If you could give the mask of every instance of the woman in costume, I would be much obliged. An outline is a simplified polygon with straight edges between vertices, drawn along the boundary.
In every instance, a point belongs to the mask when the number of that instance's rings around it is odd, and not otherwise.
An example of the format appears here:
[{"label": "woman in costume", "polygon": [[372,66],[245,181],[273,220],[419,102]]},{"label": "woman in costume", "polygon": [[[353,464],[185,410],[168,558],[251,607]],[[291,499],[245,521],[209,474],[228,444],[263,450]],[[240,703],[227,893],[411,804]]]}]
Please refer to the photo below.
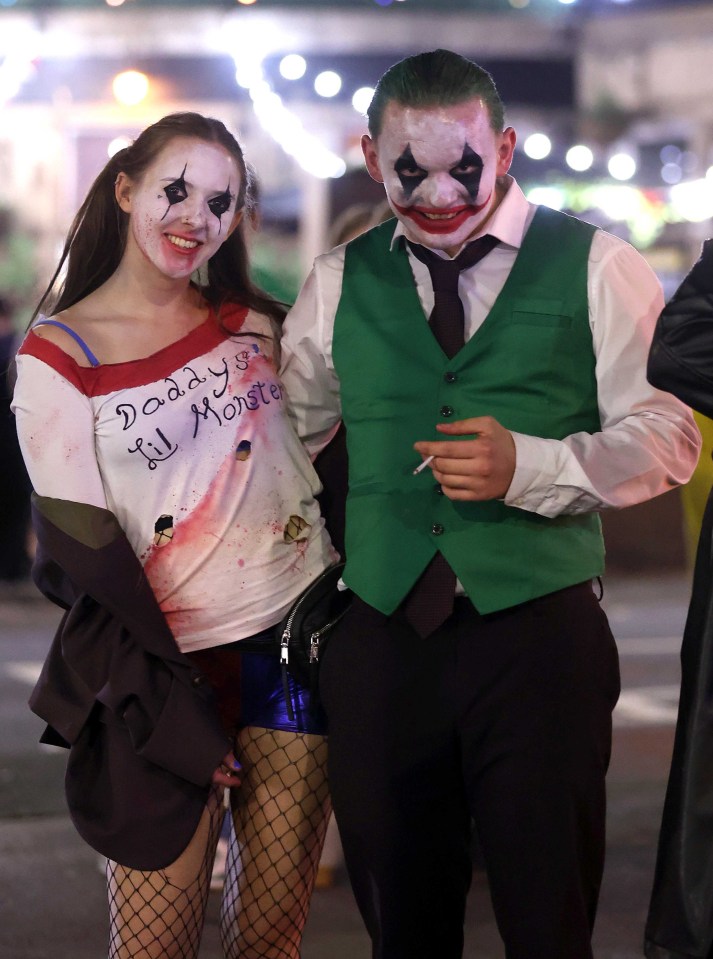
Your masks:
[{"label": "woman in costume", "polygon": [[226,958],[297,957],[329,812],[324,725],[303,689],[290,680],[288,711],[272,629],[306,585],[336,560],[315,501],[319,481],[288,420],[274,360],[283,308],[251,283],[241,222],[249,186],[241,148],[220,120],[183,112],[163,117],[112,158],[96,179],[71,227],[58,268],[18,355],[14,406],[23,453],[34,487],[33,515],[39,541],[34,576],[39,587],[66,611],[30,704],[48,725],[44,740],[70,747],[66,784],[69,811],[81,835],[107,859],[111,958],[190,959],[198,954],[215,850],[229,788],[233,830],[221,911],[221,937]]}]

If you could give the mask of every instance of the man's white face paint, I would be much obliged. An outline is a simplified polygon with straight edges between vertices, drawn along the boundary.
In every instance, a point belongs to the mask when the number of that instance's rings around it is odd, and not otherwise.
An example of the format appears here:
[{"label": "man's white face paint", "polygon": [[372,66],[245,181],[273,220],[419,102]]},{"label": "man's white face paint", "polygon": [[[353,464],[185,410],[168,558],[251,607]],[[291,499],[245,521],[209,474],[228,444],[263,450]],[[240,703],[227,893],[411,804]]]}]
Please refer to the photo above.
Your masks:
[{"label": "man's white face paint", "polygon": [[488,112],[479,97],[457,105],[420,109],[400,106],[392,101],[385,109],[381,133],[375,141],[365,136],[363,147],[369,173],[384,184],[390,206],[403,225],[408,238],[429,247],[453,252],[461,247],[480,227],[490,215],[496,202],[495,179],[508,171],[516,138],[510,127],[501,135],[491,129]]},{"label": "man's white face paint", "polygon": [[127,193],[122,193],[129,181],[117,179],[117,193],[121,207],[131,213],[130,227],[132,236],[144,256],[164,274],[175,278],[189,276],[212,256],[228,236],[233,225],[240,179],[237,163],[227,150],[217,144],[181,137],[170,142],[156,158],[138,184],[129,184]]}]

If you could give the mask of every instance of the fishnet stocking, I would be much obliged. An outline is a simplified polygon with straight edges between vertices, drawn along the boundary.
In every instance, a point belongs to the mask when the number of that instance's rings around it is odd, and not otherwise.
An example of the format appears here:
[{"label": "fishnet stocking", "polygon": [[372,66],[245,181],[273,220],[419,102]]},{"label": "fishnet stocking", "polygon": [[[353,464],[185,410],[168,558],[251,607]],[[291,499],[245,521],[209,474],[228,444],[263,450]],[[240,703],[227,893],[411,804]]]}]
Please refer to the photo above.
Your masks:
[{"label": "fishnet stocking", "polygon": [[[222,944],[226,959],[297,959],[330,811],[326,766],[327,742],[325,737],[250,727],[238,733],[236,751],[243,767],[242,785],[230,791],[233,824],[220,922]],[[215,787],[191,843],[175,863],[158,871],[137,871],[109,861],[107,867],[110,920],[109,959],[197,959],[216,848],[224,815],[223,790]]]},{"label": "fishnet stocking", "polygon": [[299,949],[331,808],[326,768],[327,742],[325,737],[248,726],[238,734],[236,752],[243,767],[241,787],[231,790],[230,796],[234,829],[229,850],[220,924],[225,959],[299,959]]},{"label": "fishnet stocking", "polygon": [[155,871],[142,871],[126,868],[112,861],[107,862],[107,874],[110,920],[109,959],[197,959],[209,890],[212,866],[225,809],[222,800],[223,788],[216,787],[210,793],[209,800],[194,837],[176,862],[167,868]]}]

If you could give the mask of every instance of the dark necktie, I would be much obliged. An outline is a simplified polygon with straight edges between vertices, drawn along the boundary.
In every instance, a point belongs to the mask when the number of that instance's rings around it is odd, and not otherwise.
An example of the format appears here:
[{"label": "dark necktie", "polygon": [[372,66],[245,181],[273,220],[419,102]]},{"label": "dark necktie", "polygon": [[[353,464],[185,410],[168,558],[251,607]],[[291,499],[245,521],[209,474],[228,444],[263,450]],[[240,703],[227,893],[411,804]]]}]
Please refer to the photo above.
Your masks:
[{"label": "dark necktie", "polygon": [[[454,260],[445,260],[423,246],[409,244],[413,254],[429,268],[434,292],[434,308],[428,321],[434,336],[444,352],[450,359],[464,346],[464,309],[458,293],[459,272],[472,266],[485,256],[500,241],[488,234],[468,244]],[[437,552],[404,601],[403,610],[407,619],[421,637],[426,637],[441,625],[452,612],[455,594],[456,576],[441,553]]]},{"label": "dark necktie", "polygon": [[460,272],[473,266],[495,247],[500,240],[490,235],[486,235],[470,243],[452,260],[444,259],[425,247],[410,243],[410,248],[413,255],[428,267],[434,291],[434,305],[429,321],[432,332],[441,347],[449,358],[455,355],[464,345],[464,309],[458,293],[458,284]]}]

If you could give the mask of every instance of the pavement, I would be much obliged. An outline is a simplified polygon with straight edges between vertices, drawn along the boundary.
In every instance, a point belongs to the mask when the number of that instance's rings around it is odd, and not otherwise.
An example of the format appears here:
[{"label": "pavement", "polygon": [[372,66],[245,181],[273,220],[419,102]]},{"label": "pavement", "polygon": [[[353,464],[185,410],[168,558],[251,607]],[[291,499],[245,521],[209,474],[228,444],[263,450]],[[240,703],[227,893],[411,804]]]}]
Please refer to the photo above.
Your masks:
[{"label": "pavement", "polygon": [[[30,589],[0,591],[0,959],[100,959],[106,955],[108,933],[103,882],[96,855],[79,839],[67,817],[62,790],[64,753],[37,744],[42,725],[25,705],[59,613]],[[644,923],[652,879],[656,840],[673,738],[679,677],[678,655],[689,590],[688,574],[676,571],[643,577],[610,573],[605,582],[604,602],[620,649],[624,690],[615,715],[614,749],[609,777],[608,847],[606,869],[594,941],[596,959],[640,959]],[[345,876],[339,872],[334,886],[315,892],[303,944],[302,959],[369,959],[370,949]],[[476,868],[468,905],[464,959],[505,959],[490,906],[486,876]],[[222,959],[218,933],[218,893],[211,893],[200,959]]]}]

